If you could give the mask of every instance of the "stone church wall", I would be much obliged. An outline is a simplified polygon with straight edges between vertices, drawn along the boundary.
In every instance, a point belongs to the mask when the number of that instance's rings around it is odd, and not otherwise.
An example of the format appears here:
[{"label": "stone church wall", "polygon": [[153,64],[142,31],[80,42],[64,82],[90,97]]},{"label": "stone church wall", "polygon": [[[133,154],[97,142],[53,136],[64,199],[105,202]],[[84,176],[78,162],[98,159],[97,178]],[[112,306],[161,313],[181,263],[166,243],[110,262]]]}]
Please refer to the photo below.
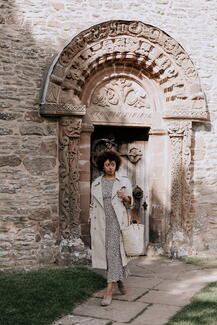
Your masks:
[{"label": "stone church wall", "polygon": [[32,267],[55,263],[59,255],[58,237],[59,229],[58,208],[59,193],[58,180],[58,122],[53,118],[44,118],[39,115],[39,104],[43,78],[53,59],[75,35],[93,25],[109,20],[138,20],[155,26],[167,33],[182,45],[193,61],[200,77],[202,88],[206,96],[210,122],[195,124],[193,129],[192,146],[192,200],[191,213],[194,221],[193,252],[213,253],[217,247],[216,237],[217,233],[217,143],[217,74],[216,53],[217,35],[216,37],[217,5],[215,0],[202,0],[198,1],[188,0],[156,0],[152,1],[140,0],[99,0],[31,1],[17,0],[0,1],[0,195],[0,268]]}]

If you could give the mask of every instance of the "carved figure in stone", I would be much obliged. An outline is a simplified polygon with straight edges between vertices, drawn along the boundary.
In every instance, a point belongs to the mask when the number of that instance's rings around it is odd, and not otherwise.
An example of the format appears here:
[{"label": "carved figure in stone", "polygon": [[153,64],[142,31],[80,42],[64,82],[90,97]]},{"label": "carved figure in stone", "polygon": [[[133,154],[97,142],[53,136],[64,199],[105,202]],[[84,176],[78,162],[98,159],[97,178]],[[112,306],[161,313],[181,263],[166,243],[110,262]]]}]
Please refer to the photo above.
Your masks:
[{"label": "carved figure in stone", "polygon": [[141,150],[135,147],[134,147],[130,149],[127,156],[128,156],[128,158],[131,162],[135,164],[141,159],[142,155],[142,154]]},{"label": "carved figure in stone", "polygon": [[60,59],[60,64],[65,65],[67,65],[72,59],[74,55],[74,54],[70,47],[69,46],[65,48],[63,52],[62,52],[59,61]]},{"label": "carved figure in stone", "polygon": [[80,105],[81,103],[81,102],[78,96],[76,95],[75,94],[73,89],[69,89],[71,90],[63,90],[60,92],[59,99],[61,103],[70,103],[72,105]]},{"label": "carved figure in stone", "polygon": [[59,154],[60,164],[60,171],[59,175],[60,179],[60,225],[62,237],[69,240],[71,236],[80,236],[80,205],[79,182],[79,168],[78,164],[79,160],[79,140],[81,128],[81,118],[73,118],[65,117],[60,120],[60,150]]},{"label": "carved figure in stone", "polygon": [[67,118],[61,121],[61,125],[63,128],[63,133],[68,137],[78,137],[80,136],[81,126],[81,119],[71,119]]}]

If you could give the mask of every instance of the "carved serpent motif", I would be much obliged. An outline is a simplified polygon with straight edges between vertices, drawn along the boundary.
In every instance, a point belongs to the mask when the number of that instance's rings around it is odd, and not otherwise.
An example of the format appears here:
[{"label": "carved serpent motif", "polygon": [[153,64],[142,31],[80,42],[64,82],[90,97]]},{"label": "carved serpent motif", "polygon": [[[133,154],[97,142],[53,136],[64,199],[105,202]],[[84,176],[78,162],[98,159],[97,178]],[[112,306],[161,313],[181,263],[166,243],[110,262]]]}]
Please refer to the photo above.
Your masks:
[{"label": "carved serpent motif", "polygon": [[60,220],[61,236],[66,239],[70,239],[74,236],[80,236],[80,221],[79,217],[80,213],[80,205],[79,182],[79,169],[78,165],[79,157],[79,140],[81,128],[81,119],[77,118],[64,117],[60,119],[59,151],[60,169],[59,167],[60,189]]}]

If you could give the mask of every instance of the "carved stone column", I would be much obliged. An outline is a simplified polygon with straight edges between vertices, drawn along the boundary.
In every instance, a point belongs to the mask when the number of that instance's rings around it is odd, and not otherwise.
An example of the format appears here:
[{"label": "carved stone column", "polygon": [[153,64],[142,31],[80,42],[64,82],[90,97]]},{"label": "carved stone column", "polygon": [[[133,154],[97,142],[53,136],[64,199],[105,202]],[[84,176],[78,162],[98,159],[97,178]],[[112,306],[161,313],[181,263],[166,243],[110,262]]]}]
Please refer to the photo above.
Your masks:
[{"label": "carved stone column", "polygon": [[172,251],[179,251],[190,239],[192,227],[192,221],[190,217],[191,188],[190,184],[191,174],[190,170],[191,154],[190,147],[191,149],[191,134],[192,122],[188,120],[171,120],[167,122],[170,141],[170,163],[171,179],[170,183],[171,203],[171,210],[169,223],[170,225],[168,234],[171,239]]},{"label": "carved stone column", "polygon": [[61,117],[59,125],[60,128],[59,133],[59,155],[60,167],[59,171],[60,183],[60,231],[61,237],[65,239],[69,239],[80,236],[80,223],[79,219],[80,211],[80,203],[79,180],[79,168],[78,164],[79,160],[79,142],[80,138],[81,124],[82,120],[78,117]]},{"label": "carved stone column", "polygon": [[169,134],[171,145],[171,150],[170,154],[171,162],[170,160],[171,176],[170,192],[171,194],[171,216],[170,223],[176,228],[181,226],[182,218],[182,193],[183,195],[182,186],[182,172],[183,174],[182,165],[182,149],[183,143],[184,129],[180,127],[179,123],[175,122],[174,124],[172,123],[169,124],[168,132]]},{"label": "carved stone column", "polygon": [[185,230],[189,237],[191,237],[192,233],[192,221],[190,213],[191,203],[191,191],[192,193],[191,186],[191,172],[190,167],[191,161],[191,157],[192,135],[192,121],[186,121],[184,122],[185,128],[183,142],[182,162],[183,170],[182,187],[183,185],[183,225]]},{"label": "carved stone column", "polygon": [[59,230],[60,228],[58,244],[59,242],[59,253],[56,257],[58,264],[67,265],[74,263],[86,263],[89,258],[89,254],[88,250],[81,239],[80,208],[80,190],[79,186],[80,178],[79,162],[80,158],[80,137],[82,126],[82,119],[86,112],[86,106],[78,104],[52,103],[46,103],[41,105],[40,110],[41,115],[52,118],[52,117],[59,118]]},{"label": "carved stone column", "polygon": [[171,144],[171,222],[179,227],[181,226],[186,228],[186,221],[188,224],[188,217],[190,201],[190,169],[191,153],[190,149],[191,145],[191,121],[172,121],[168,122],[168,133],[170,138]]},{"label": "carved stone column", "polygon": [[81,210],[80,216],[81,232],[81,238],[85,245],[90,246],[90,224],[88,223],[90,203],[90,190],[91,174],[90,170],[91,168],[90,164],[91,152],[91,135],[94,130],[94,127],[87,112],[82,122],[82,128],[80,140],[80,154],[81,154],[79,163],[80,177],[80,188]]}]

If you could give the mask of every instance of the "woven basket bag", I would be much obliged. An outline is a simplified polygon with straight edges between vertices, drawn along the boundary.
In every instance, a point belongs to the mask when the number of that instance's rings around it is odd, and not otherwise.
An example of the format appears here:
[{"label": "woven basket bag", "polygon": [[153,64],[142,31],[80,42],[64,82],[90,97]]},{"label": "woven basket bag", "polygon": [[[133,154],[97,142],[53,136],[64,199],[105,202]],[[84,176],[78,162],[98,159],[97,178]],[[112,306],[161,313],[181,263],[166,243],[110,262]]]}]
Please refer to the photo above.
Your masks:
[{"label": "woven basket bag", "polygon": [[138,217],[137,219],[137,223],[135,224],[130,224],[130,220],[128,220],[128,227],[122,230],[123,243],[126,255],[129,256],[135,256],[144,255],[145,250],[144,237],[144,225],[138,223]]}]

